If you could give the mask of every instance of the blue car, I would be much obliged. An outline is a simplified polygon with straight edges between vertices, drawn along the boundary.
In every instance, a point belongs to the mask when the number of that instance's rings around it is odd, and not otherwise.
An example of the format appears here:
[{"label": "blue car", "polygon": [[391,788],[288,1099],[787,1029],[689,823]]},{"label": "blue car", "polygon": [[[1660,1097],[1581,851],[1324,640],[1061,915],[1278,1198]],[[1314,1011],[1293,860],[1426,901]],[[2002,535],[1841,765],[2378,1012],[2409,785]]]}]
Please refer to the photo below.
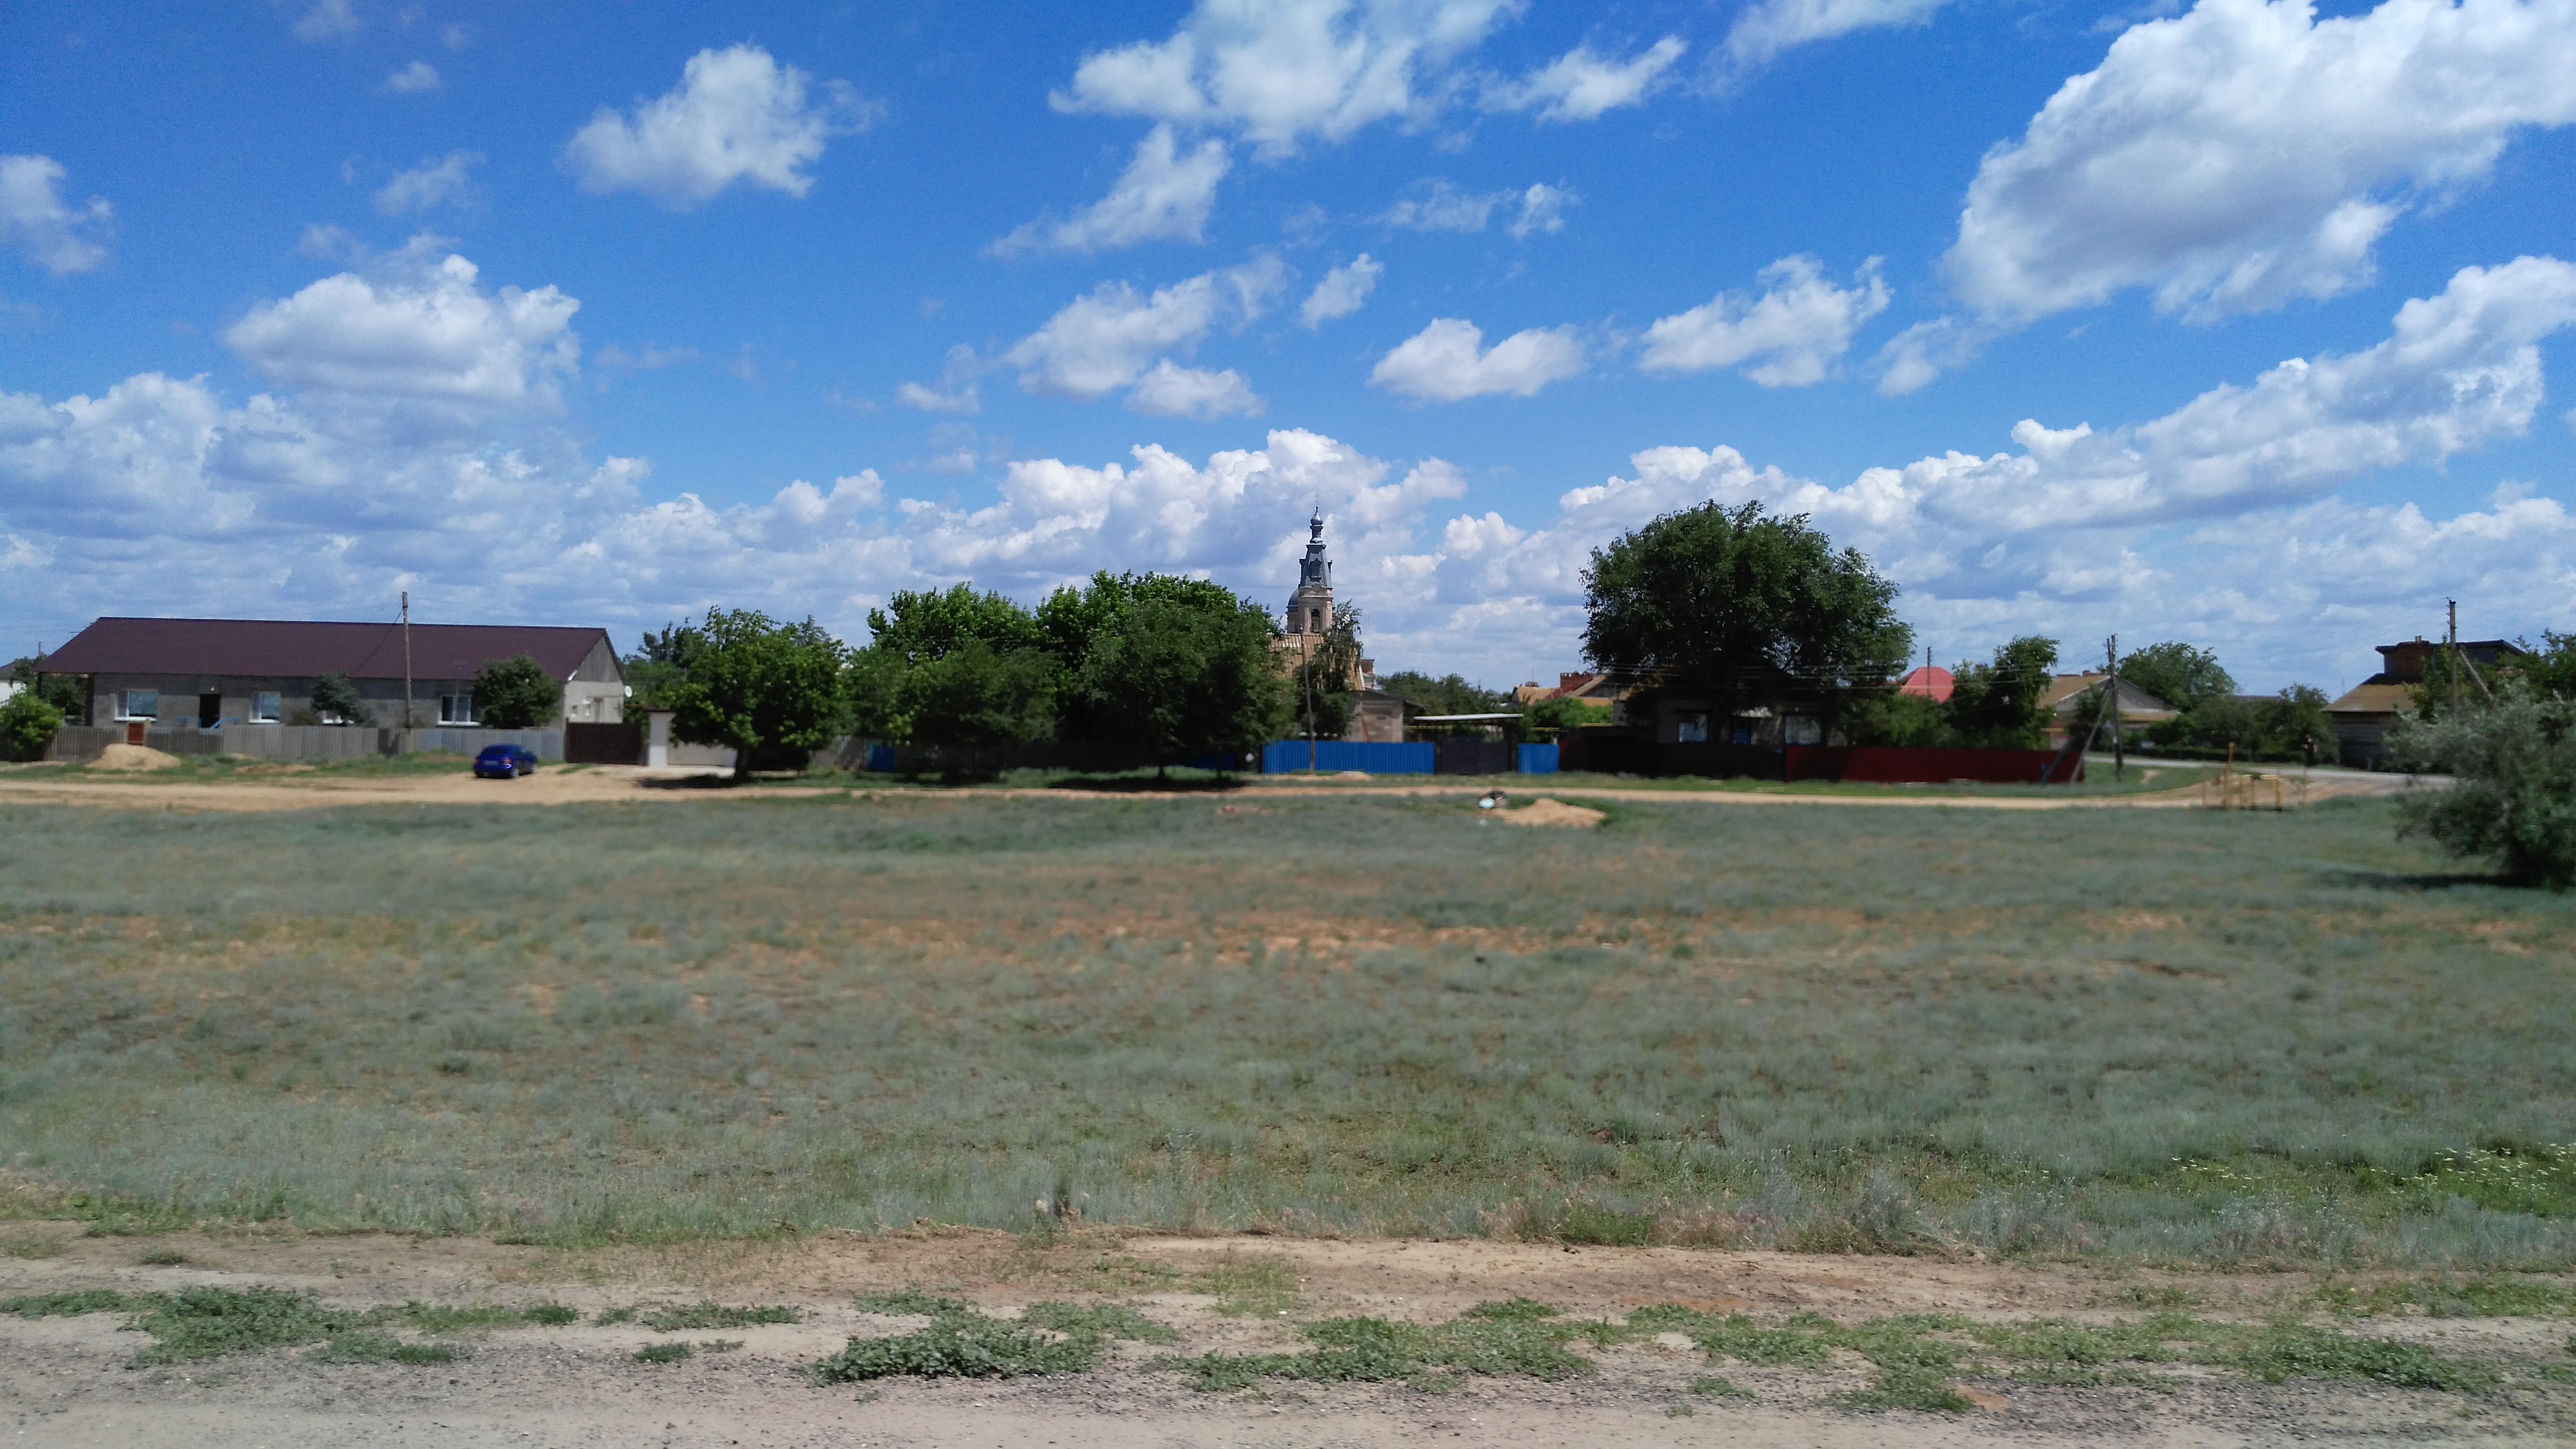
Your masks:
[{"label": "blue car", "polygon": [[473,774],[479,778],[514,778],[534,773],[539,765],[538,757],[525,747],[514,744],[492,744],[482,749],[473,763]]}]

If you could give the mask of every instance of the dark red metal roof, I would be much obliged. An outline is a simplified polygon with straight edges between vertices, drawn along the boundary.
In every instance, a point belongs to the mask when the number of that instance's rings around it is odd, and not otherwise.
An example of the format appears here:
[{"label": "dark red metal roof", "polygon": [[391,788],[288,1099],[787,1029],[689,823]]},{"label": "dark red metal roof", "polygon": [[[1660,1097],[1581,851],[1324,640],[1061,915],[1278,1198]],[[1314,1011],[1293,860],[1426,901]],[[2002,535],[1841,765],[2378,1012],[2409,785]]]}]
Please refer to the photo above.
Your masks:
[{"label": "dark red metal roof", "polygon": [[[101,618],[43,660],[45,671],[78,674],[121,673],[304,677],[340,672],[359,679],[401,679],[404,675],[403,631],[400,624],[254,620]],[[486,662],[527,654],[556,678],[568,679],[606,633],[600,628],[411,624],[411,675],[417,679],[467,679]]]}]

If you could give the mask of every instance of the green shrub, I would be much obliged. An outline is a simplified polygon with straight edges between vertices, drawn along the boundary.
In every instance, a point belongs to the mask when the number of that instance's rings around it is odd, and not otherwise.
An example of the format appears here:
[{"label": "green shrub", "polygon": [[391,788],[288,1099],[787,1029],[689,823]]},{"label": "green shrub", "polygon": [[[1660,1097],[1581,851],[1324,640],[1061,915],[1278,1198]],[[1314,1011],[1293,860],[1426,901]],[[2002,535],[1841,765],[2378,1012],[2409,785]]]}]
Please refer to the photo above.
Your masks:
[{"label": "green shrub", "polygon": [[63,714],[31,689],[22,689],[0,703],[0,757],[15,761],[32,761],[42,759],[63,723]]},{"label": "green shrub", "polygon": [[632,1356],[637,1362],[657,1364],[680,1362],[693,1356],[693,1351],[689,1343],[676,1341],[651,1344],[638,1349]]},{"label": "green shrub", "polygon": [[801,1311],[793,1307],[776,1305],[732,1307],[702,1301],[696,1305],[649,1310],[640,1314],[640,1321],[650,1328],[662,1332],[735,1328],[766,1324],[789,1324],[801,1321]]},{"label": "green shrub", "polygon": [[560,711],[563,686],[529,655],[523,654],[506,659],[485,662],[476,672],[470,688],[477,719],[485,725],[503,729],[524,729],[548,724]]},{"label": "green shrub", "polygon": [[2457,856],[2489,859],[2519,883],[2563,886],[2576,881],[2576,701],[2542,694],[2520,681],[2507,680],[2490,706],[2467,708],[2439,719],[2405,721],[2389,737],[2390,756],[2406,768],[2448,770],[2456,779],[2451,788],[2419,790],[2406,797],[2401,832],[2429,836]]}]

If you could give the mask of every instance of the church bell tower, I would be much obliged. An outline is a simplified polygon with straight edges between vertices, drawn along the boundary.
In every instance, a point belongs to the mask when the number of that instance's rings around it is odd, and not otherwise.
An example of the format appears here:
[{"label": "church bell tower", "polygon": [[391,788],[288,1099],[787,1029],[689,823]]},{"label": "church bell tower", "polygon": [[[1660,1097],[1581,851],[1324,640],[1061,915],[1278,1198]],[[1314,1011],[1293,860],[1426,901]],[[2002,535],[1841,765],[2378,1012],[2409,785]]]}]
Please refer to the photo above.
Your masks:
[{"label": "church bell tower", "polygon": [[1310,540],[1300,566],[1299,580],[1286,609],[1285,632],[1291,635],[1321,635],[1329,632],[1334,620],[1331,569],[1324,540],[1324,525],[1318,509],[1310,521]]}]

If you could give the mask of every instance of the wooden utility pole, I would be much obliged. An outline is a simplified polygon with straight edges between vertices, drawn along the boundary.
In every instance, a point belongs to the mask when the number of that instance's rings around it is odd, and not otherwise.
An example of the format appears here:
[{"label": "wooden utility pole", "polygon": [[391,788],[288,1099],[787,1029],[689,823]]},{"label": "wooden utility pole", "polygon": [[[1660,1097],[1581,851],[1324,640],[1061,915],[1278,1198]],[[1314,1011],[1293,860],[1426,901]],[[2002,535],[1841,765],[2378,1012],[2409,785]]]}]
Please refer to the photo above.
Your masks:
[{"label": "wooden utility pole", "polygon": [[2452,714],[2456,717],[2460,704],[2460,675],[2456,603],[2456,599],[2446,600],[2448,615],[2446,654],[2449,662],[2449,701]]},{"label": "wooden utility pole", "polygon": [[406,732],[405,749],[409,747],[408,733],[414,728],[414,689],[412,656],[408,614],[408,590],[401,592],[401,622],[405,669],[405,707],[403,727]]},{"label": "wooden utility pole", "polygon": [[2120,683],[2117,666],[2117,639],[2115,633],[2106,640],[2108,706],[2115,762],[2115,781],[2124,781],[2125,755],[2121,729],[2119,693]]}]

